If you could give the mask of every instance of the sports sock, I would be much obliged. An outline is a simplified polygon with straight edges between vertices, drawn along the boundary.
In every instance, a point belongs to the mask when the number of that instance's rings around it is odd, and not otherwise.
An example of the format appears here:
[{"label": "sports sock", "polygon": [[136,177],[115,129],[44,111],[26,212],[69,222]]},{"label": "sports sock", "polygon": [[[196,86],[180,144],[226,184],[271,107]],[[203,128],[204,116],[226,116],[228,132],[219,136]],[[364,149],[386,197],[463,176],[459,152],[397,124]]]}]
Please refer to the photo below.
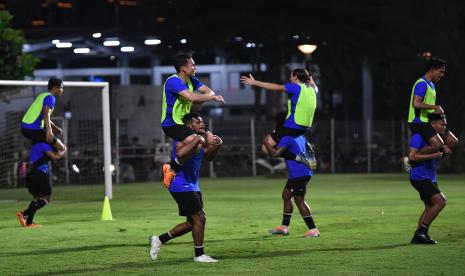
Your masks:
[{"label": "sports sock", "polygon": [[198,257],[204,254],[204,246],[202,245],[200,246],[194,246],[195,256],[196,257]]},{"label": "sports sock", "polygon": [[172,237],[170,233],[168,232],[165,233],[159,236],[160,241],[164,244],[165,243],[172,239]]},{"label": "sports sock", "polygon": [[292,214],[284,213],[283,214],[282,225],[287,226],[289,226]]},{"label": "sports sock", "polygon": [[429,225],[423,223],[422,222],[417,230],[418,233],[422,233],[427,234],[428,232]]},{"label": "sports sock", "polygon": [[170,166],[173,171],[178,172],[180,170],[181,166],[181,165],[178,159],[176,158],[172,160],[171,159]]},{"label": "sports sock", "polygon": [[41,199],[31,201],[31,202],[28,208],[23,213],[24,216],[27,217],[26,224],[28,225],[32,223],[33,221],[34,216],[37,210],[41,209],[43,207],[47,204],[47,201],[45,199],[39,198]]},{"label": "sports sock", "polygon": [[313,229],[316,228],[314,221],[312,216],[310,215],[311,216],[306,216],[302,217],[306,224],[309,229]]},{"label": "sports sock", "polygon": [[281,157],[282,157],[287,160],[296,160],[297,156],[296,154],[292,153],[288,150],[284,151],[281,155]]}]

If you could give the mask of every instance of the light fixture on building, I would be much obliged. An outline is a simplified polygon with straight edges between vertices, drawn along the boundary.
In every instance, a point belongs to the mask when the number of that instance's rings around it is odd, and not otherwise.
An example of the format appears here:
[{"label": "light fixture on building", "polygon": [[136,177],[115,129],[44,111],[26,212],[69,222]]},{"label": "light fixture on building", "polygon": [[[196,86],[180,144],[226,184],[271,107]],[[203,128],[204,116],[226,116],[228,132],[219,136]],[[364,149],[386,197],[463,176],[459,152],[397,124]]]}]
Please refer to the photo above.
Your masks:
[{"label": "light fixture on building", "polygon": [[60,42],[56,44],[55,44],[57,48],[70,48],[72,47],[72,43],[68,42]]},{"label": "light fixture on building", "polygon": [[111,47],[119,46],[120,45],[120,41],[116,40],[106,40],[108,41],[104,41],[103,44],[104,46]]},{"label": "light fixture on building", "polygon": [[100,33],[93,33],[92,36],[94,38],[99,38],[103,35]]},{"label": "light fixture on building", "polygon": [[90,49],[88,48],[76,48],[72,51],[76,54],[86,54],[90,52]]},{"label": "light fixture on building", "polygon": [[159,39],[146,39],[144,42],[145,45],[157,45],[161,44],[161,40]]},{"label": "light fixture on building", "polygon": [[125,46],[120,48],[121,52],[132,52],[134,51],[134,47],[130,46]]},{"label": "light fixture on building", "polygon": [[301,44],[303,45],[298,45],[298,47],[297,47],[303,54],[307,55],[311,55],[318,47],[317,45],[309,44]]}]

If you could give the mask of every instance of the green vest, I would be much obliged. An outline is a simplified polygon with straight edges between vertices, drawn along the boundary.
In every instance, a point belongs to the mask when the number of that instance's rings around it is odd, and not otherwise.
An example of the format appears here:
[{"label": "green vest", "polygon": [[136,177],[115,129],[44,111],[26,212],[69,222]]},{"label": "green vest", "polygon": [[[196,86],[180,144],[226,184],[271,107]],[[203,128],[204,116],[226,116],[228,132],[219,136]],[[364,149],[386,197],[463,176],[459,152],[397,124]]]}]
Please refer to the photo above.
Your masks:
[{"label": "green vest", "polygon": [[[429,122],[428,118],[428,114],[434,112],[434,109],[416,109],[413,107],[414,91],[416,85],[421,82],[426,82],[423,78],[419,78],[415,83],[412,89],[410,102],[409,109],[408,119],[408,123],[412,123],[415,118],[416,117],[420,117],[419,118],[422,122],[427,123]],[[431,105],[435,105],[436,101],[436,93],[435,89],[433,89],[426,83],[427,90],[423,99],[423,103]]]},{"label": "green vest", "polygon": [[[170,112],[173,120],[176,124],[183,125],[182,119],[184,115],[188,114],[191,110],[192,102],[179,96],[173,104],[168,104],[166,100],[166,80],[165,83],[163,89],[162,110],[162,114],[161,121],[162,123]],[[189,92],[193,93],[193,86],[190,77],[187,81],[188,87]],[[180,78],[175,74],[170,76],[167,80],[174,77]]]},{"label": "green vest", "polygon": [[[39,94],[30,106],[26,112],[22,119],[22,123],[28,124],[32,124],[40,115],[42,113],[44,100],[46,96],[53,95],[49,92],[44,92],[40,94]],[[41,124],[41,128],[44,128],[44,119],[42,118]],[[49,109],[49,114],[50,116],[54,109],[53,107],[50,111]]]},{"label": "green vest", "polygon": [[[310,86],[308,87],[304,84],[299,84],[301,89],[296,105],[295,104],[294,119],[296,124],[301,126],[310,127],[312,126],[313,119],[317,104],[317,100],[315,90]],[[288,99],[288,113],[286,119],[289,118],[292,113],[292,106],[291,101],[292,100]]]}]

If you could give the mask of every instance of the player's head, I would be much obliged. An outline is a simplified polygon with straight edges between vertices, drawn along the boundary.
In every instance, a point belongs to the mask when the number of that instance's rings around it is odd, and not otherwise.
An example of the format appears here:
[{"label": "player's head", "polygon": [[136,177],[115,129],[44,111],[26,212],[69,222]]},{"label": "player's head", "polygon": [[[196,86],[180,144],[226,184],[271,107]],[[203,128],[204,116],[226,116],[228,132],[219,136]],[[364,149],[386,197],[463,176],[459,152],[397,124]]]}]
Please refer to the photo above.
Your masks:
[{"label": "player's head", "polygon": [[48,82],[48,91],[50,92],[56,96],[60,96],[63,92],[63,82],[61,79],[55,78],[50,78]]},{"label": "player's head", "polygon": [[300,68],[292,70],[290,77],[290,81],[293,82],[295,82],[306,83],[310,81],[310,75],[308,71],[306,69],[302,68]]},{"label": "player's head", "polygon": [[206,132],[205,125],[203,120],[200,114],[196,112],[192,112],[185,115],[182,120],[184,124],[190,128],[197,134],[205,134]]},{"label": "player's head", "polygon": [[429,121],[433,128],[437,133],[442,134],[447,130],[447,123],[445,115],[443,114],[430,113],[428,116]]},{"label": "player's head", "polygon": [[195,70],[196,68],[194,60],[193,60],[191,55],[187,54],[179,54],[174,57],[173,65],[175,68],[177,73],[184,73],[189,76],[194,76],[195,74]]},{"label": "player's head", "polygon": [[427,68],[427,72],[431,75],[433,81],[436,82],[438,81],[444,76],[447,62],[441,58],[433,57],[430,61]]}]

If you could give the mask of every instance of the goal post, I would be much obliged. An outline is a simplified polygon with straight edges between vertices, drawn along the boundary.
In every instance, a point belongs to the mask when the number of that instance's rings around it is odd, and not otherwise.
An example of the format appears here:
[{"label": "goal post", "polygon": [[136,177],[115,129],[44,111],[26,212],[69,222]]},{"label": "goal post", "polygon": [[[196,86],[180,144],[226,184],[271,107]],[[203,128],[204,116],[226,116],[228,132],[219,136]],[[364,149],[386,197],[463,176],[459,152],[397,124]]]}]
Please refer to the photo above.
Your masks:
[{"label": "goal post", "polygon": [[[112,182],[111,159],[111,143],[110,120],[110,110],[109,87],[109,82],[90,82],[68,81],[63,82],[64,87],[76,87],[101,88],[102,96],[102,112],[103,134],[103,144],[104,166],[105,197],[106,196],[111,199],[113,195],[112,190]],[[0,80],[0,86],[34,86],[47,87],[49,81],[31,81],[9,80]]]}]

